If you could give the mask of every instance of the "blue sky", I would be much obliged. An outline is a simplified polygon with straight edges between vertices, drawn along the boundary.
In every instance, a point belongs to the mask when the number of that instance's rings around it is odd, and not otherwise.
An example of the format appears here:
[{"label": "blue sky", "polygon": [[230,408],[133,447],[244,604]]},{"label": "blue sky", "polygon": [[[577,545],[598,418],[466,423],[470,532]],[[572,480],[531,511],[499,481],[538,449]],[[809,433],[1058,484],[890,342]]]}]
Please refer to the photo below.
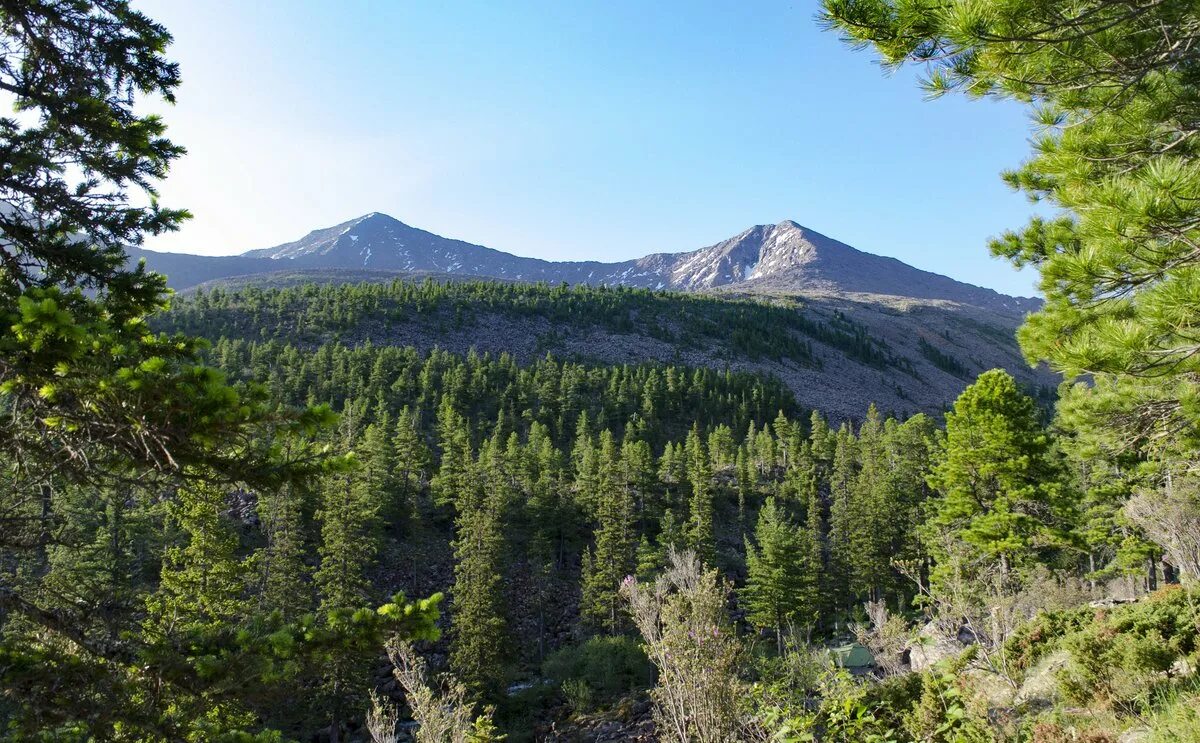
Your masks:
[{"label": "blue sky", "polygon": [[423,229],[523,255],[557,259],[623,259],[651,252],[688,250],[715,243],[752,225],[791,219],[861,249],[1009,293],[1032,294],[1034,278],[988,256],[986,238],[1024,223],[1034,208],[1000,182],[999,173],[1028,157],[1028,118],[1018,105],[950,98],[925,102],[909,71],[886,76],[868,53],[851,50],[815,23],[816,2],[454,2],[270,0],[135,0],[135,5],[169,26],[184,79],[177,105],[164,110],[172,137],[190,149],[161,190],[165,204],[190,208],[196,217],[179,233],[150,241],[150,248],[222,255],[272,245],[368,212],[381,211]]}]

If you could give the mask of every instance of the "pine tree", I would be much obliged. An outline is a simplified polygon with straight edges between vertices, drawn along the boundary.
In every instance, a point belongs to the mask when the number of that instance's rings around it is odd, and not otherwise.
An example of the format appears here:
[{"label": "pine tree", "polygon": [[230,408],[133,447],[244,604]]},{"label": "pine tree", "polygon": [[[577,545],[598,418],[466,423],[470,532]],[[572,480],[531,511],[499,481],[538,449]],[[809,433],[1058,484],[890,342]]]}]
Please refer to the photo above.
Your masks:
[{"label": "pine tree", "polygon": [[329,476],[321,485],[321,502],[316,515],[320,525],[319,566],[314,575],[321,609],[325,612],[358,607],[370,601],[372,592],[367,573],[378,551],[378,513],[376,505],[368,490],[366,481],[357,467],[350,471]]},{"label": "pine tree", "polygon": [[1014,379],[1001,369],[984,373],[962,393],[946,417],[945,445],[928,481],[939,493],[929,524],[934,555],[946,555],[952,542],[964,545],[972,562],[997,562],[1004,577],[1014,568],[1031,562],[1062,546],[1061,520],[1066,516],[1062,499],[1062,473],[1047,434],[1040,425],[1035,403],[1019,390]]},{"label": "pine tree", "polygon": [[857,447],[859,470],[850,489],[848,543],[852,559],[849,564],[851,581],[850,590],[852,594],[878,601],[881,588],[886,584],[890,571],[891,544],[889,538],[889,526],[896,517],[895,504],[890,501],[890,466],[885,445],[883,425],[876,406],[872,404],[859,430]]},{"label": "pine tree", "polygon": [[393,470],[395,491],[392,502],[386,511],[393,519],[402,520],[415,514],[428,479],[431,457],[427,446],[421,436],[418,413],[405,404],[397,417],[391,444],[394,457]]},{"label": "pine tree", "polygon": [[993,254],[1038,270],[1044,302],[1026,321],[1018,336],[1028,358],[1048,361],[1069,380],[1086,374],[1091,381],[1072,386],[1062,410],[1071,426],[1112,452],[1160,445],[1164,438],[1189,453],[1197,445],[1195,396],[1200,365],[1197,302],[1200,229],[1200,147],[1189,112],[1196,104],[1195,70],[1200,60],[1196,45],[1180,42],[1180,31],[1200,25],[1200,9],[1185,0],[1139,3],[984,0],[944,4],[885,0],[825,0],[825,20],[853,43],[874,46],[889,67],[912,62],[927,69],[927,93],[955,92],[1026,103],[1038,126],[1031,157],[1004,178],[1011,186],[1050,206],[1054,217],[1035,216],[1024,228],[1007,232],[990,244]]},{"label": "pine tree", "polygon": [[494,460],[501,455],[494,443],[483,448],[478,463],[466,472],[455,505],[457,513],[453,546],[455,558],[454,583],[452,602],[450,665],[458,679],[479,699],[493,699],[498,695],[506,647],[502,587],[504,544],[501,515],[509,495],[500,463]]},{"label": "pine tree", "polygon": [[829,554],[830,594],[833,605],[840,608],[848,607],[854,599],[852,587],[855,559],[852,535],[858,526],[853,507],[853,492],[857,477],[857,443],[848,426],[844,423],[837,433],[830,480]]},{"label": "pine tree", "polygon": [[289,484],[276,491],[260,495],[259,513],[267,543],[260,553],[259,562],[262,578],[259,599],[262,607],[268,611],[279,611],[288,622],[297,619],[312,608],[311,588],[307,579],[308,570],[303,557],[307,553],[299,490]]},{"label": "pine tree", "polygon": [[756,473],[751,465],[749,456],[745,446],[740,446],[737,451],[735,462],[735,471],[737,479],[737,499],[739,523],[745,530],[747,504],[748,500],[753,497],[757,489],[757,478]]},{"label": "pine tree", "polygon": [[819,467],[824,468],[831,467],[834,459],[836,447],[836,435],[830,429],[825,419],[819,411],[813,410],[810,419],[810,433],[809,438],[812,454]]},{"label": "pine tree", "polygon": [[620,455],[621,465],[621,476],[623,485],[629,492],[629,497],[633,505],[634,520],[639,533],[644,532],[645,519],[647,515],[648,501],[653,495],[652,490],[655,480],[654,458],[648,443],[643,440],[632,439],[628,435],[622,444]]},{"label": "pine tree", "polygon": [[569,550],[576,549],[581,529],[581,515],[574,500],[569,495],[566,479],[566,463],[562,453],[555,447],[545,426],[535,421],[531,426],[528,440],[529,458],[533,470],[530,499],[528,508],[533,526],[532,552],[542,564],[548,567],[562,568]]},{"label": "pine tree", "polygon": [[810,562],[813,552],[808,533],[789,522],[774,498],[769,496],[760,512],[755,534],[756,545],[746,540],[747,582],[742,593],[748,613],[748,619],[756,626],[775,630],[778,648],[782,653],[784,629],[794,621],[815,622],[818,605],[818,566]]},{"label": "pine tree", "polygon": [[[921,537],[925,506],[931,492],[926,479],[931,460],[935,428],[932,420],[923,414],[917,414],[900,425],[890,419],[885,427],[885,443],[888,459],[886,507],[891,516],[880,524],[888,544],[887,551],[893,564],[900,563],[917,570],[926,553]],[[890,592],[907,604],[915,589],[910,578],[901,576],[894,568],[890,575]]]},{"label": "pine tree", "polygon": [[737,454],[737,450],[731,429],[726,425],[722,424],[714,428],[710,433],[708,439],[708,449],[711,460],[711,469],[716,472],[722,471],[733,465]]},{"label": "pine tree", "polygon": [[[140,575],[138,554],[149,550],[151,537],[146,528],[151,517],[145,505],[130,497],[125,489],[94,492],[88,487],[65,485],[52,489],[52,512],[59,518],[57,538],[45,546],[45,574],[41,581],[41,601],[56,607],[78,609],[102,621],[108,621],[135,606],[138,587],[148,576]],[[30,582],[36,583],[35,575],[42,572],[42,559],[18,566],[21,572],[28,570]]]},{"label": "pine tree", "polygon": [[468,491],[475,486],[470,477],[474,459],[469,428],[466,418],[459,413],[452,398],[445,395],[438,409],[437,429],[441,456],[440,468],[430,484],[435,504],[439,506],[453,505]]},{"label": "pine tree", "polygon": [[216,629],[242,615],[246,609],[248,571],[253,566],[238,555],[238,536],[228,518],[228,494],[219,488],[199,483],[179,490],[170,508],[170,516],[179,531],[183,543],[172,545],[164,552],[161,579],[158,589],[149,600],[147,624],[157,633],[179,640],[193,633]]},{"label": "pine tree", "polygon": [[784,467],[788,465],[794,438],[796,434],[795,427],[784,414],[781,409],[772,424],[777,440],[778,465]]},{"label": "pine tree", "polygon": [[[257,561],[240,543],[250,494],[274,493],[285,484],[309,481],[340,461],[311,441],[333,422],[330,407],[297,410],[269,397],[260,385],[235,385],[205,362],[206,342],[150,325],[168,304],[166,281],[126,255],[148,237],[177,229],[189,214],[159,203],[156,189],[183,148],[168,140],[155,101],[173,102],[180,68],[166,56],[171,33],[124,0],[9,3],[0,13],[0,82],[14,111],[0,127],[5,173],[0,189],[3,266],[0,278],[0,361],[4,417],[0,544],[0,657],[4,657],[3,729],[13,739],[162,740],[278,740],[279,732],[263,729],[270,692],[286,682],[290,668],[319,667],[317,644],[337,644],[344,636],[321,628],[280,625],[275,617],[256,616],[251,589]],[[431,636],[436,600],[421,606],[393,606],[387,614],[368,612],[362,626]],[[68,577],[82,579],[74,606],[45,595]],[[261,356],[249,360],[254,381],[271,380]],[[318,399],[341,400],[350,386]]]},{"label": "pine tree", "polygon": [[577,505],[584,514],[594,520],[600,507],[599,498],[600,457],[593,437],[588,428],[586,415],[581,415],[571,457],[575,470],[574,491]]},{"label": "pine tree", "polygon": [[362,486],[366,494],[375,504],[379,518],[377,523],[397,524],[403,516],[400,493],[396,470],[398,459],[393,444],[394,427],[389,411],[381,405],[375,414],[375,420],[366,427],[358,447],[360,457]]},{"label": "pine tree", "polygon": [[707,454],[697,426],[694,426],[687,438],[685,446],[687,465],[687,475],[691,491],[689,504],[688,543],[706,565],[713,565],[715,557],[715,542],[714,535],[712,477]]},{"label": "pine tree", "polygon": [[626,623],[620,608],[618,592],[622,581],[635,570],[635,546],[633,502],[630,489],[622,476],[620,458],[611,431],[605,430],[600,434],[599,451],[599,514],[595,537],[595,546],[589,552],[583,577],[583,593],[581,612],[588,624],[595,629],[617,634]]},{"label": "pine tree", "polygon": [[828,588],[829,584],[828,569],[828,559],[825,547],[828,541],[825,514],[820,492],[815,462],[801,460],[796,463],[797,467],[810,473],[802,479],[802,494],[805,504],[805,524],[807,554],[806,558],[807,566],[815,573],[815,592],[813,608],[817,616],[816,623],[820,624],[820,618],[829,605]]}]

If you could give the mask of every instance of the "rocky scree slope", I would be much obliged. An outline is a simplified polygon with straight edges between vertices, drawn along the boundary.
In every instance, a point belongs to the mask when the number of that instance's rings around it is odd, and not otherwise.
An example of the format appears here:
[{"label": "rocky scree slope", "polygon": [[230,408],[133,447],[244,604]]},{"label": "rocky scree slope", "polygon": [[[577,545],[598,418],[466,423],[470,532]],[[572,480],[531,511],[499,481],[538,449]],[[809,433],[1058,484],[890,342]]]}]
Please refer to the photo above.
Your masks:
[{"label": "rocky scree slope", "polygon": [[1058,379],[1047,371],[1029,368],[1022,359],[1013,334],[1015,319],[1010,314],[937,300],[914,300],[883,296],[690,294],[632,289],[574,289],[458,279],[452,282],[400,280],[392,273],[351,272],[359,284],[345,283],[346,272],[311,271],[276,276],[269,289],[248,278],[214,283],[179,298],[163,327],[202,336],[270,340],[311,348],[327,343],[409,346],[425,351],[435,348],[456,352],[508,353],[524,363],[549,353],[561,358],[601,364],[637,364],[648,360],[774,375],[786,384],[803,406],[822,410],[834,418],[860,418],[870,402],[897,414],[942,412],[979,372],[995,367],[1008,368],[1032,391],[1048,394]]}]

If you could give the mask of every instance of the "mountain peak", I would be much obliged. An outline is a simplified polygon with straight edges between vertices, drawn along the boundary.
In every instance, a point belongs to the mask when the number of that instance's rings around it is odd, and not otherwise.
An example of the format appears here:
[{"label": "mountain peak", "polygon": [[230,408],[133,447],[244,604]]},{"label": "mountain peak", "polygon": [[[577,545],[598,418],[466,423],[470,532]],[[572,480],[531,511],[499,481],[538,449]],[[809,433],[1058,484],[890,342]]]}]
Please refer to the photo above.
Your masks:
[{"label": "mountain peak", "polygon": [[[753,226],[732,237],[699,250],[679,253],[657,252],[635,260],[612,263],[590,261],[556,262],[514,255],[417,229],[381,212],[370,212],[354,219],[310,232],[298,240],[213,262],[198,261],[196,273],[210,279],[217,272],[229,276],[287,269],[357,269],[462,275],[518,281],[623,286],[694,291],[730,288],[777,293],[872,294],[926,300],[946,300],[1018,315],[1037,308],[1037,300],[1014,298],[909,266],[897,260],[862,252],[791,220]],[[182,269],[184,255],[172,260],[171,284],[176,288],[191,286]]]}]

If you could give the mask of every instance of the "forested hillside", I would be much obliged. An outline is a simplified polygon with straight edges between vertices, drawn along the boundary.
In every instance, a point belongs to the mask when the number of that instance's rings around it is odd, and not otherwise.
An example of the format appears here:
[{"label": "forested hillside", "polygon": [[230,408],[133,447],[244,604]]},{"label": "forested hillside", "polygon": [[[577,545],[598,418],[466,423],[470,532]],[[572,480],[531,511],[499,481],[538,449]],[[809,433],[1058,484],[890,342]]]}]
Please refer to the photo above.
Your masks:
[{"label": "forested hillside", "polygon": [[1193,2],[826,0],[822,20],[891,65],[923,64],[929,90],[1036,102],[1041,131],[1011,184],[1062,211],[994,241],[995,254],[1039,271],[1045,302],[1020,328],[1021,351],[1065,375],[1055,400],[1009,365],[1008,332],[988,311],[879,298],[692,296],[653,291],[485,282],[396,281],[211,289],[173,298],[163,277],[129,263],[127,250],[182,224],[189,214],[159,204],[157,186],[183,152],[143,104],[173,101],[181,70],[165,56],[170,33],[122,0],[0,2],[0,87],[16,99],[19,115],[0,119],[0,317],[0,740],[483,743],[505,740],[826,743],[1159,743],[1200,740],[1200,335],[1200,166],[1195,120],[1199,17]]},{"label": "forested hillside", "polygon": [[217,285],[177,297],[170,313],[157,321],[158,327],[216,339],[274,340],[309,350],[326,343],[412,346],[421,349],[508,353],[524,364],[548,354],[600,364],[636,364],[648,360],[777,376],[802,404],[840,419],[862,417],[866,400],[899,415],[923,412],[937,417],[977,372],[998,366],[1010,369],[1032,393],[1049,402],[1058,379],[1047,371],[1031,369],[1018,355],[1011,317],[969,307],[876,297],[857,300],[817,296],[752,296],[689,294],[638,289],[427,279],[413,281],[382,274],[358,283],[331,283],[342,276],[300,273],[281,286],[260,287],[247,280],[232,287]]}]

